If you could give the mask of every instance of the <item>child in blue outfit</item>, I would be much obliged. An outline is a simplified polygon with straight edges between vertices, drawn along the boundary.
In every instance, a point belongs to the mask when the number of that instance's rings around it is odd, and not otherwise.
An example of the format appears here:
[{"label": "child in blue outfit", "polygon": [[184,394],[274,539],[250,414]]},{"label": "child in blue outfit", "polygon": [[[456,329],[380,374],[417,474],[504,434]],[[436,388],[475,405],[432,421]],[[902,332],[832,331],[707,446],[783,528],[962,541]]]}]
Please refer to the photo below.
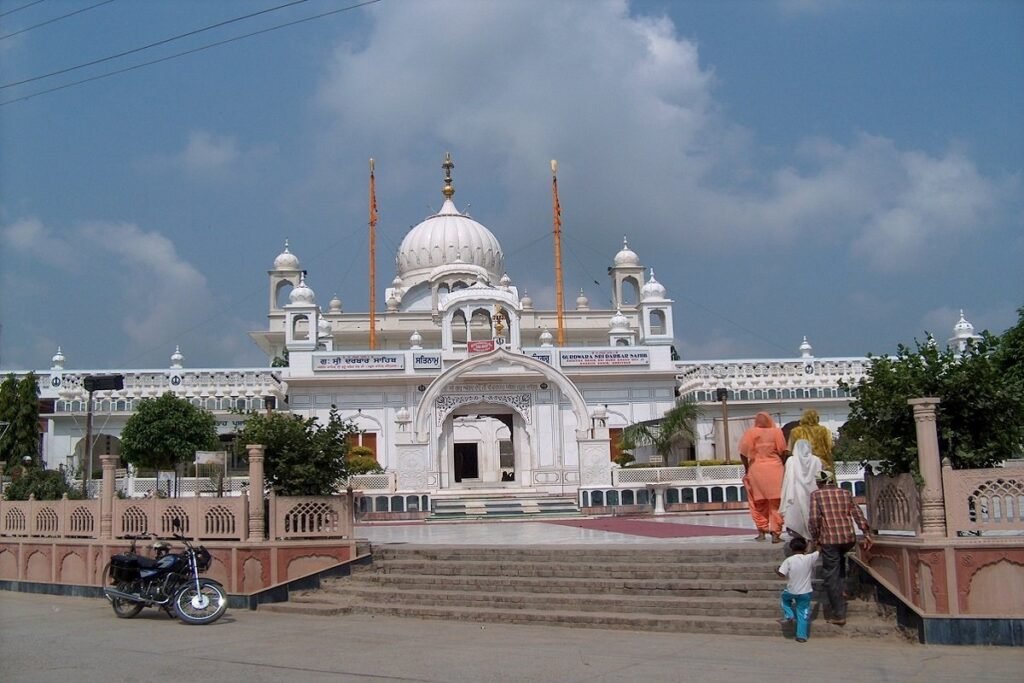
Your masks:
[{"label": "child in blue outfit", "polygon": [[807,553],[808,544],[805,539],[798,537],[791,540],[789,546],[793,554],[785,559],[777,571],[778,575],[787,579],[787,585],[781,595],[781,607],[784,617],[778,620],[781,625],[796,622],[796,641],[800,643],[807,642],[811,609],[812,585],[812,577],[819,555],[818,551]]}]

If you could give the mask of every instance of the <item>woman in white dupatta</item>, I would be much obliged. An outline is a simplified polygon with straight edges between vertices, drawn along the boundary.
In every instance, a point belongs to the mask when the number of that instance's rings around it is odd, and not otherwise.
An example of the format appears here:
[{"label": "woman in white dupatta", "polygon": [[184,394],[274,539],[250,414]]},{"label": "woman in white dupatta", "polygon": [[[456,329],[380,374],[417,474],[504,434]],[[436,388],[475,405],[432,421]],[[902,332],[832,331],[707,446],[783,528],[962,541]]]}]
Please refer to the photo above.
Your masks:
[{"label": "woman in white dupatta", "polygon": [[781,502],[779,510],[784,519],[784,524],[791,535],[798,535],[804,538],[809,538],[808,522],[810,493],[817,488],[816,479],[824,464],[812,451],[811,443],[805,439],[799,439],[794,445],[791,456],[786,460],[782,488]]}]

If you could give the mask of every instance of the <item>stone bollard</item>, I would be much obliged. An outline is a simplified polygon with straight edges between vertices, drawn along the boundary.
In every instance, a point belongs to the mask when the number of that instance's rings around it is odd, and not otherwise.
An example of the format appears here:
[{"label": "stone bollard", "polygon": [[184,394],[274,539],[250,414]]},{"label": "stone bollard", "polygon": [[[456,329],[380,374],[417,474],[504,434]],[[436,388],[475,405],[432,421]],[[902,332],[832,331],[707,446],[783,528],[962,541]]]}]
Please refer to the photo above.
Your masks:
[{"label": "stone bollard", "polygon": [[254,543],[262,543],[264,539],[264,445],[247,445],[249,464],[249,500],[248,541]]},{"label": "stone bollard", "polygon": [[921,527],[923,536],[946,536],[945,508],[936,420],[936,412],[940,399],[932,397],[911,399],[907,402],[913,408],[917,438],[919,470],[924,482],[921,492]]}]

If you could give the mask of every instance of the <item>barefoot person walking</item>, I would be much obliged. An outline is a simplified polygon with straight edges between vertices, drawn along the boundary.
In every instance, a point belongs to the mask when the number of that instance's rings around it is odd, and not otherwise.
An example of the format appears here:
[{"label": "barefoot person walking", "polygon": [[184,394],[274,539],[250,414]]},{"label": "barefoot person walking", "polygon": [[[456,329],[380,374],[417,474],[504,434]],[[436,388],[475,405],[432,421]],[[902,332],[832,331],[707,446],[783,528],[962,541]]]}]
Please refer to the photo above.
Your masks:
[{"label": "barefoot person walking", "polygon": [[782,520],[779,511],[784,471],[783,457],[787,450],[785,436],[767,412],[759,412],[755,418],[755,424],[744,433],[739,445],[739,450],[746,472],[744,483],[747,488],[751,516],[759,532],[756,540],[764,540],[766,532],[770,532],[774,543],[781,542]]}]

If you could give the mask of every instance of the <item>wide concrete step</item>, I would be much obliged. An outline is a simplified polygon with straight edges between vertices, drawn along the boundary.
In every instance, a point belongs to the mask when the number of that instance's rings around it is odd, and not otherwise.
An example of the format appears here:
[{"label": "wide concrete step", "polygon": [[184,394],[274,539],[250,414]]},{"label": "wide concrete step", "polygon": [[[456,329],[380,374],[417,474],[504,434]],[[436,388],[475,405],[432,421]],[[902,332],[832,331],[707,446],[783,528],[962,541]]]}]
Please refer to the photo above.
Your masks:
[{"label": "wide concrete step", "polygon": [[620,579],[711,579],[754,580],[775,579],[777,563],[740,564],[717,562],[676,564],[670,563],[634,562],[550,561],[438,560],[411,558],[407,559],[392,559],[382,563],[378,571],[382,573],[413,574],[436,576],[487,576]]},{"label": "wide concrete step", "polygon": [[[772,596],[748,597],[596,594],[583,597],[577,594],[498,592],[484,590],[476,591],[455,591],[419,589],[400,589],[340,581],[325,587],[325,592],[312,596],[317,599],[326,595],[348,597],[353,603],[364,602],[414,605],[433,604],[521,609],[571,609],[581,611],[604,611],[616,613],[704,615],[753,616],[778,618],[780,614],[777,594]],[[864,601],[850,601],[848,613],[870,615],[875,613],[875,607]],[[815,614],[821,608],[816,603]]]},{"label": "wide concrete step", "polygon": [[[716,615],[626,614],[611,614],[573,609],[514,609],[449,605],[410,605],[368,601],[350,602],[349,596],[330,596],[305,600],[297,597],[293,602],[262,605],[261,610],[327,617],[343,615],[383,615],[408,618],[442,619],[490,623],[537,624],[562,626],[670,632],[715,633],[780,637],[792,633],[792,627],[778,625],[772,617]],[[871,616],[851,614],[845,627],[831,625],[819,618],[812,621],[811,637],[859,636],[886,637],[893,636],[894,628],[884,621]]]},{"label": "wide concrete step", "polygon": [[501,497],[468,495],[459,497],[437,498],[433,499],[433,509],[427,521],[437,521],[469,519],[485,519],[519,517],[527,518],[540,517],[566,517],[579,516],[580,512],[575,499],[571,497],[556,497],[540,495],[522,495],[510,494]]},{"label": "wide concrete step", "polygon": [[600,594],[671,595],[702,595],[777,596],[781,588],[780,580],[666,579],[619,579],[552,577],[493,576],[455,576],[389,573],[367,573],[352,577],[349,581],[406,589],[413,588],[450,591],[467,590],[487,590],[499,592],[570,593],[579,595]]},{"label": "wide concrete step", "polygon": [[667,548],[663,546],[605,547],[589,545],[581,546],[442,546],[394,544],[375,546],[373,552],[375,564],[385,564],[392,560],[480,561],[525,562],[560,562],[587,563],[624,562],[634,565],[653,563],[677,565],[712,562],[750,564],[780,564],[786,555],[781,547],[760,545],[716,547],[712,546],[675,548]]}]

